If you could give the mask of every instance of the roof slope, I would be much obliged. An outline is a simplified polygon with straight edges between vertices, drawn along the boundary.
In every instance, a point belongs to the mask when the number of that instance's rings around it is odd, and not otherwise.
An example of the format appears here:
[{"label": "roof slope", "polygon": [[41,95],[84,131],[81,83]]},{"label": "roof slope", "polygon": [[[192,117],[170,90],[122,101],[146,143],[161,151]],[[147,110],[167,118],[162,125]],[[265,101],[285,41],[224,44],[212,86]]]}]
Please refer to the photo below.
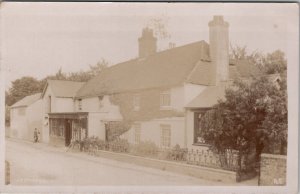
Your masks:
[{"label": "roof slope", "polygon": [[189,103],[186,106],[186,108],[207,108],[211,107],[216,104],[217,104],[219,100],[224,100],[225,98],[225,90],[230,86],[232,82],[221,82],[219,85],[215,86],[209,86]]},{"label": "roof slope", "polygon": [[39,99],[40,99],[41,95],[41,93],[37,93],[29,96],[27,96],[18,101],[14,104],[10,107],[12,108],[14,108],[28,106],[35,102]]},{"label": "roof slope", "polygon": [[[96,96],[97,95],[107,94],[140,89],[160,87],[166,87],[179,84],[184,82],[199,61],[204,59],[207,60],[208,58],[209,49],[208,45],[205,41],[201,41],[159,52],[145,58],[139,58],[115,65],[102,71],[99,75],[87,82],[84,87],[81,88],[76,95],[76,97]],[[201,79],[191,78],[195,83],[207,85],[210,83],[205,79]],[[201,74],[201,69],[203,70],[202,74],[205,75],[207,64],[199,65],[199,70],[196,71]]]},{"label": "roof slope", "polygon": [[51,89],[53,93],[56,97],[74,97],[76,93],[85,83],[85,82],[66,81],[64,80],[47,80],[47,83],[44,89],[42,96],[43,96],[48,86],[50,86]]}]

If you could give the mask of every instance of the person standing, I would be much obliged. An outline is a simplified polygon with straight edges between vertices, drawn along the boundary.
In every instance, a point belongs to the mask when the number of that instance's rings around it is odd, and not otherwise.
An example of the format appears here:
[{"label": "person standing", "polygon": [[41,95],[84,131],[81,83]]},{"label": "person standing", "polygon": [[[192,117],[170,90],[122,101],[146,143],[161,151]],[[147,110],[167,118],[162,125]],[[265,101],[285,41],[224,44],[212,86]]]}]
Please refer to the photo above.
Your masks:
[{"label": "person standing", "polygon": [[38,132],[37,128],[35,128],[34,133],[34,143],[37,143],[39,140],[39,130]]}]

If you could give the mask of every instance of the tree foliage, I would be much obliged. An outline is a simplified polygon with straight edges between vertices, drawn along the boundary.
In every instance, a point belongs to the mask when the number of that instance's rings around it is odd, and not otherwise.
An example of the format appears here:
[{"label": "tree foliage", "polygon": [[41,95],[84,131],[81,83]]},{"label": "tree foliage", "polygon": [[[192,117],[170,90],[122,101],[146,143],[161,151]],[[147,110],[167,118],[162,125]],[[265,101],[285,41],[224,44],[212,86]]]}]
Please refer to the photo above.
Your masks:
[{"label": "tree foliage", "polygon": [[270,53],[265,54],[265,53],[257,51],[252,51],[254,52],[249,53],[246,46],[240,47],[242,46],[232,46],[231,44],[230,49],[230,57],[231,59],[242,60],[247,60],[261,69],[263,73],[268,74],[280,73],[284,72],[287,68],[287,61],[284,52],[280,50],[276,50]]},{"label": "tree foliage", "polygon": [[55,75],[50,75],[40,80],[38,80],[35,78],[26,76],[16,80],[12,82],[12,86],[11,86],[10,90],[5,92],[5,101],[6,105],[10,106],[13,104],[26,96],[34,94],[42,91],[46,84],[47,80],[61,80],[78,81],[85,82],[89,80],[100,73],[101,71],[107,67],[109,63],[106,60],[102,59],[95,65],[90,65],[90,66],[89,70],[76,72],[64,73],[61,68],[59,69]]},{"label": "tree foliage", "polygon": [[[286,154],[287,124],[287,101],[286,88],[284,82],[278,87],[265,76],[262,76],[249,82],[239,80],[235,82],[232,88],[226,90],[225,100],[221,101],[203,116],[201,124],[201,129],[200,133],[207,143],[211,144],[217,151],[222,152],[226,149],[230,149],[237,150],[241,153],[248,153],[254,146],[258,155],[263,150],[269,153],[275,153]],[[280,150],[270,149],[275,147],[280,144]]]}]

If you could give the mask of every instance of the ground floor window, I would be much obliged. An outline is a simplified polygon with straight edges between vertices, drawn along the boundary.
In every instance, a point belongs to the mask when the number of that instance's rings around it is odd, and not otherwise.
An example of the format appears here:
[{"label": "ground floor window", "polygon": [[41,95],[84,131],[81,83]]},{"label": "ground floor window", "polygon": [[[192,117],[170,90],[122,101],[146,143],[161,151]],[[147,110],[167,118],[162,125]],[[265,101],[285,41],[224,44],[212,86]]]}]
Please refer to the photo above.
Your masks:
[{"label": "ground floor window", "polygon": [[87,119],[74,119],[72,122],[72,139],[75,140],[81,140],[86,138],[88,134],[87,133]]},{"label": "ground floor window", "polygon": [[135,144],[139,144],[140,143],[141,135],[141,124],[140,123],[136,123],[133,125],[135,136]]},{"label": "ground floor window", "polygon": [[64,119],[50,119],[50,136],[64,137],[65,135],[65,124]]},{"label": "ground floor window", "polygon": [[194,143],[203,143],[201,144],[205,143],[205,141],[201,135],[201,123],[200,125],[203,115],[206,113],[202,111],[200,112],[194,112]]},{"label": "ground floor window", "polygon": [[166,124],[162,124],[161,126],[160,124],[161,134],[161,146],[164,147],[170,147],[171,145],[171,126]]}]

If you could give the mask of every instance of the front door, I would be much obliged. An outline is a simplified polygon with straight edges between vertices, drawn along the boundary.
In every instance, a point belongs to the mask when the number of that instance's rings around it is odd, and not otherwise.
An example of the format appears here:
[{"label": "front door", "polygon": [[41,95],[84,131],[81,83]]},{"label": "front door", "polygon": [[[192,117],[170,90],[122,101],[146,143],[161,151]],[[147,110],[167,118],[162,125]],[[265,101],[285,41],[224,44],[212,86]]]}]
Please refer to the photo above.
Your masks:
[{"label": "front door", "polygon": [[67,119],[65,121],[65,146],[69,146],[71,142],[72,135],[71,122],[72,124],[71,120]]}]

